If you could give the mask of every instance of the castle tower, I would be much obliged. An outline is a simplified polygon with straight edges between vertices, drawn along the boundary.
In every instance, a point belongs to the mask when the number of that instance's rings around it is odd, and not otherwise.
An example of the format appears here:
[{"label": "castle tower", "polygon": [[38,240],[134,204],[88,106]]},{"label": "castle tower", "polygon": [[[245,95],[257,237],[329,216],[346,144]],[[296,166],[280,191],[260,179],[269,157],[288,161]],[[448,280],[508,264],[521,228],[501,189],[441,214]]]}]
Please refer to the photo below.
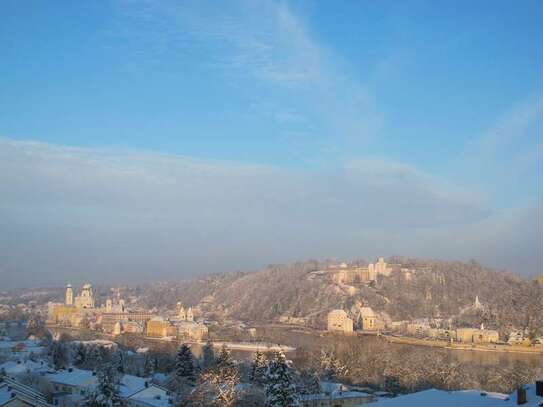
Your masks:
[{"label": "castle tower", "polygon": [[193,308],[189,307],[186,313],[186,319],[187,321],[191,321],[191,323],[194,319],[193,312],[192,313],[192,309]]},{"label": "castle tower", "polygon": [[66,288],[65,299],[65,305],[71,306],[74,304],[73,289],[71,285],[72,284],[67,284]]},{"label": "castle tower", "polygon": [[106,301],[106,310],[107,312],[111,312],[113,307],[113,303],[111,299],[109,297]]}]

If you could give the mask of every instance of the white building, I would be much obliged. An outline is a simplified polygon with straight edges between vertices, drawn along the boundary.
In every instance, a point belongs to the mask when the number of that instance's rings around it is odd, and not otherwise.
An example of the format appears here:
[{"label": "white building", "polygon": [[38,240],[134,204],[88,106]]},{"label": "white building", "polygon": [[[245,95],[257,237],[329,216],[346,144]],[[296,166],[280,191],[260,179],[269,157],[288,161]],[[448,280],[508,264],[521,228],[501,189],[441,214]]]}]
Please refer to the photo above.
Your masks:
[{"label": "white building", "polygon": [[327,327],[328,331],[331,331],[347,333],[353,333],[353,320],[349,318],[347,313],[344,310],[338,309],[337,310],[333,310],[328,313],[327,320]]},{"label": "white building", "polygon": [[48,388],[44,389],[51,391],[53,395],[53,404],[57,406],[73,407],[80,406],[86,396],[95,389],[97,382],[97,377],[95,373],[89,370],[85,370],[74,368],[70,368],[65,370],[61,370],[51,373],[47,373],[43,376]]}]

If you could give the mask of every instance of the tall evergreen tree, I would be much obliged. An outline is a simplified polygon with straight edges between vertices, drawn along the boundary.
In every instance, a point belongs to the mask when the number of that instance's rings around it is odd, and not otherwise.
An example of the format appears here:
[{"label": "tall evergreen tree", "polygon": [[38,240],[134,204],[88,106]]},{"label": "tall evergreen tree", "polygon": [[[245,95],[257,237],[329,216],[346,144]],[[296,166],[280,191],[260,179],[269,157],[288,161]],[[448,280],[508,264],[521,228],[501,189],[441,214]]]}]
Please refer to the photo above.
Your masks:
[{"label": "tall evergreen tree", "polygon": [[267,361],[265,355],[261,352],[258,349],[254,356],[251,368],[250,379],[253,384],[263,385],[265,381],[266,372],[267,368]]},{"label": "tall evergreen tree", "polygon": [[67,353],[66,350],[66,346],[62,343],[58,341],[53,341],[50,345],[49,354],[51,362],[53,366],[56,370],[66,367],[68,363]]},{"label": "tall evergreen tree", "polygon": [[299,378],[299,388],[298,392],[301,394],[315,394],[321,392],[321,386],[320,379],[317,373],[318,372],[303,370]]},{"label": "tall evergreen tree", "polygon": [[202,349],[202,355],[201,366],[202,370],[205,370],[210,368],[214,366],[216,362],[215,355],[212,343],[208,340],[207,342]]},{"label": "tall evergreen tree", "polygon": [[150,355],[145,355],[143,369],[143,377],[151,377],[155,373],[154,364],[155,364],[153,359]]},{"label": "tall evergreen tree", "polygon": [[231,355],[226,346],[224,343],[219,354],[216,359],[216,365],[219,366],[224,367],[233,366],[233,361]]},{"label": "tall evergreen tree", "polygon": [[116,369],[119,374],[123,374],[125,373],[123,352],[119,350],[120,351],[115,352],[113,359],[113,362]]},{"label": "tall evergreen tree", "polygon": [[85,345],[84,345],[80,342],[78,342],[75,346],[73,353],[73,362],[75,366],[79,367],[84,365],[86,361],[87,357],[87,351]]},{"label": "tall evergreen tree", "polygon": [[193,384],[195,381],[195,375],[194,360],[193,355],[189,346],[184,343],[179,349],[176,356],[175,371],[175,375],[176,379],[179,384]]},{"label": "tall evergreen tree", "polygon": [[296,390],[295,384],[292,377],[289,366],[288,367],[284,353],[280,351],[275,353],[274,358],[269,362],[266,374],[266,407],[290,407],[299,405],[299,399]]},{"label": "tall evergreen tree", "polygon": [[87,356],[86,361],[89,368],[95,369],[99,368],[102,364],[104,360],[103,355],[101,351],[99,346],[94,346],[88,350],[87,351]]}]

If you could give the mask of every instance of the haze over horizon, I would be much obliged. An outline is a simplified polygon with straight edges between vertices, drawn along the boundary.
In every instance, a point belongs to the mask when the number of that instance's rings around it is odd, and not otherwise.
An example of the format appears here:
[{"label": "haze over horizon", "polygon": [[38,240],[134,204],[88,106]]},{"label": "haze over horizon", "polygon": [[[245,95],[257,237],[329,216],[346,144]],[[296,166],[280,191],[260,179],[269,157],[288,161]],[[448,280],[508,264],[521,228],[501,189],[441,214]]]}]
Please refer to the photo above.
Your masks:
[{"label": "haze over horizon", "polygon": [[394,2],[233,1],[221,3],[123,0],[52,3],[8,0],[1,3],[0,63],[0,277],[3,288],[84,282],[111,283],[185,278],[215,272],[258,269],[268,264],[330,257],[352,259],[394,255],[475,261],[528,276],[543,273],[543,47],[543,2],[457,2],[442,5],[424,1]]}]

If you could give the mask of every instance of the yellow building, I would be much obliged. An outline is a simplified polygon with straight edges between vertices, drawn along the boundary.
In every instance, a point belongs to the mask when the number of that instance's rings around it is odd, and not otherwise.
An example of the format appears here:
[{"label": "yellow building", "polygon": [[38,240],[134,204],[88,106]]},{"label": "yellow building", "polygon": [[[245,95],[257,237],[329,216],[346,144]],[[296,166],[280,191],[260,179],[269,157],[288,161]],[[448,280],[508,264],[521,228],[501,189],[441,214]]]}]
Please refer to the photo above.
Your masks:
[{"label": "yellow building", "polygon": [[143,324],[135,321],[129,321],[123,324],[123,328],[124,332],[132,334],[140,334],[144,332]]},{"label": "yellow building", "polygon": [[338,309],[329,312],[327,318],[327,327],[328,331],[340,332],[345,333],[353,333],[353,320],[349,318],[347,313],[343,310]]},{"label": "yellow building", "polygon": [[154,314],[144,311],[132,311],[128,312],[101,312],[98,318],[98,322],[102,327],[105,332],[112,332],[114,325],[118,322],[122,322],[124,327],[127,323],[132,321],[137,323],[142,326],[146,324],[144,323],[152,318],[153,318]]},{"label": "yellow building", "polygon": [[456,337],[459,342],[468,343],[494,343],[499,341],[499,334],[496,330],[491,330],[471,328],[460,328],[456,330]]},{"label": "yellow building", "polygon": [[63,325],[72,325],[73,320],[81,315],[78,309],[72,306],[68,306],[63,304],[54,303],[50,303],[48,309],[48,323]]},{"label": "yellow building", "polygon": [[146,335],[150,337],[162,337],[177,336],[177,328],[169,321],[159,317],[151,319],[147,322],[146,329]]},{"label": "yellow building", "polygon": [[364,330],[369,331],[378,329],[377,323],[377,319],[376,315],[372,309],[373,308],[367,307],[362,307],[360,312],[361,326],[362,330]]},{"label": "yellow building", "polygon": [[393,269],[388,266],[383,257],[380,257],[375,264],[371,263],[366,267],[360,266],[350,266],[345,263],[342,263],[338,265],[332,265],[329,267],[329,271],[334,282],[340,284],[365,284],[376,280],[378,275],[382,275],[389,276]]}]

